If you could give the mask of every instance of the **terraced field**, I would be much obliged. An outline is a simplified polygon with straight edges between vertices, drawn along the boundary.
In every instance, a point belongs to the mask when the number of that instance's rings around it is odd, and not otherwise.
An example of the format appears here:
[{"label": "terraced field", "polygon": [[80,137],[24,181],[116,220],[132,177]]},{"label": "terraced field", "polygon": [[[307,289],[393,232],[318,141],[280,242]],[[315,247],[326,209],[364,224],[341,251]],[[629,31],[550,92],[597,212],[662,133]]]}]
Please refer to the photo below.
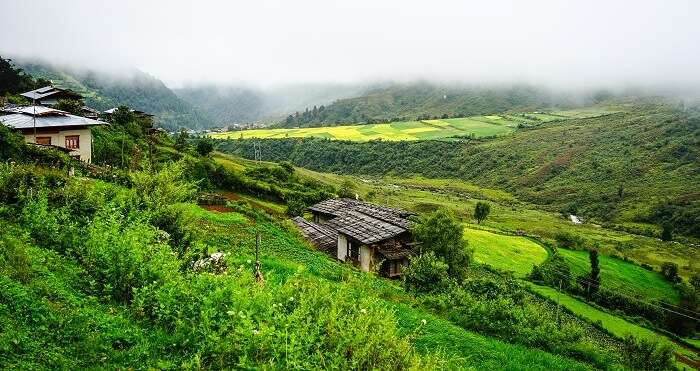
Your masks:
[{"label": "terraced field", "polygon": [[518,277],[523,277],[530,273],[533,266],[542,263],[547,257],[547,251],[539,244],[525,237],[504,235],[470,228],[464,228],[464,235],[469,240],[469,245],[474,251],[474,257],[477,262],[484,264],[488,264],[498,269],[506,271],[512,271]]},{"label": "terraced field", "polygon": [[310,137],[357,141],[382,140],[419,140],[442,139],[464,136],[483,137],[505,135],[514,131],[519,124],[532,125],[551,121],[600,116],[611,112],[600,109],[594,110],[582,110],[560,111],[549,113],[539,112],[517,113],[494,115],[475,116],[460,118],[394,122],[390,123],[365,125],[356,125],[304,128],[257,129],[211,134],[212,138],[220,139],[257,138],[261,139],[295,137]]}]

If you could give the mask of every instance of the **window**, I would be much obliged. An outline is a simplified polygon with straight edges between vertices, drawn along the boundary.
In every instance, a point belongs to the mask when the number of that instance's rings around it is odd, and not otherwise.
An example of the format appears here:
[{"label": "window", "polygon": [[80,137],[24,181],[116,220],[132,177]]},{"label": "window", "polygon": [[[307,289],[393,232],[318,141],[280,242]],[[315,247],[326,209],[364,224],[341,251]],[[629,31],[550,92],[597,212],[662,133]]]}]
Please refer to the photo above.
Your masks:
[{"label": "window", "polygon": [[36,137],[36,144],[47,145],[51,145],[51,137]]},{"label": "window", "polygon": [[65,136],[65,148],[72,149],[76,149],[80,148],[79,140],[79,136],[77,135],[73,135],[69,136]]}]

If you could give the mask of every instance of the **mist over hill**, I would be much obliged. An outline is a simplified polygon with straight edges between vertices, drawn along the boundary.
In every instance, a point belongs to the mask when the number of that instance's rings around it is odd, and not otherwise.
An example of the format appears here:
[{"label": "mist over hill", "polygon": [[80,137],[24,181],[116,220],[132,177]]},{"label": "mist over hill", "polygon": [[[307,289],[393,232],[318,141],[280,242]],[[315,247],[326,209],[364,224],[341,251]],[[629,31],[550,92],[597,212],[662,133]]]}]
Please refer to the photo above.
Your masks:
[{"label": "mist over hill", "polygon": [[315,105],[327,105],[338,99],[357,96],[363,93],[367,88],[361,84],[295,84],[266,88],[260,88],[249,86],[223,85],[215,85],[209,84],[185,86],[174,91],[180,98],[207,114],[218,125],[264,121],[274,122],[294,111],[302,111],[307,107]]},{"label": "mist over hill", "polygon": [[90,69],[82,69],[71,67],[56,66],[39,60],[14,60],[27,73],[35,77],[49,80],[56,86],[71,89],[83,95],[88,106],[103,111],[121,105],[126,105],[132,108],[144,111],[155,115],[155,125],[170,130],[177,130],[181,128],[192,128],[199,129],[212,127],[214,124],[212,120],[196,108],[181,99],[170,90],[163,82],[147,73],[134,69],[116,74]]}]

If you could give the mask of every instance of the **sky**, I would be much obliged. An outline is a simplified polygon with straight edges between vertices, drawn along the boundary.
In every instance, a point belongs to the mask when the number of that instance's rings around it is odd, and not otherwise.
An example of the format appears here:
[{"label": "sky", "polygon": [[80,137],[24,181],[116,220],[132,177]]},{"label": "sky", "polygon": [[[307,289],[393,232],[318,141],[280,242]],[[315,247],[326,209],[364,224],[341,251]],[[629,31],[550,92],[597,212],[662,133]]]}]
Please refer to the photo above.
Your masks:
[{"label": "sky", "polygon": [[248,84],[263,86],[296,83],[354,83],[378,80],[434,80],[447,82],[496,83],[523,82],[559,86],[586,87],[594,85],[611,86],[622,84],[665,84],[700,85],[700,0],[635,1],[629,0],[584,1],[572,0],[484,1],[402,0],[190,1],[3,0],[0,15],[0,56],[37,57],[60,64],[108,71],[137,68],[161,79],[171,86],[211,83],[223,85]]}]

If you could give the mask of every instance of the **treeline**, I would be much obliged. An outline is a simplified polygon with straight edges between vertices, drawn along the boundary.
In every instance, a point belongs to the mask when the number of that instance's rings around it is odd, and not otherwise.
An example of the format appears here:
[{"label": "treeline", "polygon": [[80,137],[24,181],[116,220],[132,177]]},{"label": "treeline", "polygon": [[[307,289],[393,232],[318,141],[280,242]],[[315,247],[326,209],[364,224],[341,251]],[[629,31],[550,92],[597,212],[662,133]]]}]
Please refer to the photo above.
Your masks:
[{"label": "treeline", "polygon": [[389,87],[377,89],[359,97],[338,100],[330,105],[311,108],[307,108],[304,112],[295,112],[278,124],[283,127],[296,127],[331,126],[340,124],[361,123],[366,124],[399,121],[468,116],[503,112],[515,109],[533,110],[548,107],[556,104],[564,106],[573,104],[573,100],[553,96],[543,89],[527,86],[493,87],[457,86],[444,86],[425,83],[397,84]]}]

